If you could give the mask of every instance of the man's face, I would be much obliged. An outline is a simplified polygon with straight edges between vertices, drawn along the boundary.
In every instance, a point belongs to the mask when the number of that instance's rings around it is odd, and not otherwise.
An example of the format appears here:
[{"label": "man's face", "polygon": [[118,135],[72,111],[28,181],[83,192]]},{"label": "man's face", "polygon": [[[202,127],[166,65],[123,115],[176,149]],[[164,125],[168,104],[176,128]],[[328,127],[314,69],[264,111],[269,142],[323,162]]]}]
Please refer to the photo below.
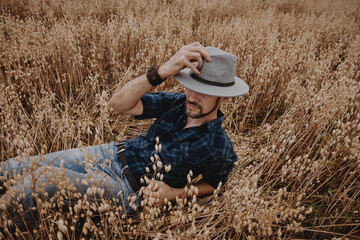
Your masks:
[{"label": "man's face", "polygon": [[201,118],[206,116],[213,112],[218,108],[219,104],[219,103],[223,101],[223,98],[207,95],[192,91],[193,90],[187,89],[186,90],[186,94],[187,98],[186,105],[186,113],[188,117],[195,118]]}]

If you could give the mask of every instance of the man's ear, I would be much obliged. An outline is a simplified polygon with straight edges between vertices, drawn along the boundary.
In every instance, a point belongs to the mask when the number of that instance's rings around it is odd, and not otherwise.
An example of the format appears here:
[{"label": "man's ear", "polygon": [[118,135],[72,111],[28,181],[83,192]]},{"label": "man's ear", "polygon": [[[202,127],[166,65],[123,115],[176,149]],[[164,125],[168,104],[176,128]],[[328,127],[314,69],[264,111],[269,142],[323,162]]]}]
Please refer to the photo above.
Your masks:
[{"label": "man's ear", "polygon": [[225,102],[229,100],[229,97],[221,97],[220,100],[221,103]]}]

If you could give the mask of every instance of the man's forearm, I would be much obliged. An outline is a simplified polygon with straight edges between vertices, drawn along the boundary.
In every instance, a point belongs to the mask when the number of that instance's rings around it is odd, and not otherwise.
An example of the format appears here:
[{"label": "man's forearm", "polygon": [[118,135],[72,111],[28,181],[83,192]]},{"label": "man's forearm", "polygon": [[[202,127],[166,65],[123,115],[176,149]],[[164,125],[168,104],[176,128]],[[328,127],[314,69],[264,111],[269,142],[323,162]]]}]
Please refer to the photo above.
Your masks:
[{"label": "man's forearm", "polygon": [[[126,113],[134,115],[140,115],[142,112],[142,107],[136,108],[140,100],[146,93],[150,91],[153,87],[149,82],[145,74],[127,83],[116,93],[113,96],[109,101],[109,105],[113,108],[115,112],[120,113]],[[132,109],[136,112],[127,112]]]},{"label": "man's forearm", "polygon": [[209,195],[213,193],[215,189],[210,185],[204,181],[202,179],[201,181],[193,185],[197,188],[197,191],[191,194],[184,188],[175,188],[171,187],[164,182],[162,181],[153,181],[158,184],[160,195],[160,204],[164,203],[165,198],[169,201],[175,201],[177,197],[181,198],[186,197],[188,198],[193,196],[191,195],[194,194],[197,196],[204,196]]},{"label": "man's forearm", "polygon": [[[215,189],[210,185],[206,182],[202,180],[200,181],[193,186],[197,187],[198,191],[197,196],[204,196],[209,195],[213,193],[214,193]],[[190,197],[192,196],[187,196]]]}]

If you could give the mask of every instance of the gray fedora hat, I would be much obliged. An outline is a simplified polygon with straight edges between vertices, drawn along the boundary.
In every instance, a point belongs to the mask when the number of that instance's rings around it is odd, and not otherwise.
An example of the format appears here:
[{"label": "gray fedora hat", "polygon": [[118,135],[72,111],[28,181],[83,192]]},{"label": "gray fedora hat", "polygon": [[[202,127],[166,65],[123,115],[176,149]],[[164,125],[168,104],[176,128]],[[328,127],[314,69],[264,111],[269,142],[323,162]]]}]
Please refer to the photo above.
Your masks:
[{"label": "gray fedora hat", "polygon": [[180,84],[189,89],[203,94],[222,97],[232,97],[242,95],[248,93],[249,89],[248,85],[240,78],[235,76],[237,59],[235,55],[214,47],[206,47],[206,50],[211,58],[210,63],[203,58],[203,64],[199,75],[194,73],[193,71],[188,68],[183,69],[176,75],[174,77]]}]

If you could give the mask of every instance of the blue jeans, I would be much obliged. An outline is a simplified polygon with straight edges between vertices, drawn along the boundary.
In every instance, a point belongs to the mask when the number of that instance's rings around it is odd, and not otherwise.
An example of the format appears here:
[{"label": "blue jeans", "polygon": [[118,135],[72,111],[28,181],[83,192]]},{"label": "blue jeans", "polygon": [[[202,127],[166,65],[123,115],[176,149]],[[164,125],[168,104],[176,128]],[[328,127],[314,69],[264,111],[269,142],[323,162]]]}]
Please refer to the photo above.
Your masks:
[{"label": "blue jeans", "polygon": [[[14,174],[23,173],[27,170],[32,169],[31,173],[24,174],[23,183],[16,183],[11,189],[15,190],[16,196],[22,196],[19,203],[23,205],[24,211],[31,209],[36,206],[34,194],[34,185],[42,187],[44,191],[40,195],[44,198],[49,199],[63,189],[67,190],[72,189],[72,191],[90,195],[99,200],[106,199],[111,200],[115,198],[124,208],[128,212],[133,212],[133,208],[128,205],[128,197],[134,195],[134,192],[125,176],[119,159],[117,153],[119,143],[111,142],[110,143],[101,145],[84,148],[76,148],[47,154],[43,155],[44,159],[38,156],[27,158],[21,158],[18,160],[12,158],[2,163],[2,170],[0,176],[13,178]],[[10,194],[8,190],[1,198],[0,202],[8,200],[14,197],[14,194]],[[93,186],[97,186],[102,190],[92,194],[89,190]],[[60,179],[60,184],[55,182],[55,178]],[[136,199],[137,205],[139,200]]]}]

